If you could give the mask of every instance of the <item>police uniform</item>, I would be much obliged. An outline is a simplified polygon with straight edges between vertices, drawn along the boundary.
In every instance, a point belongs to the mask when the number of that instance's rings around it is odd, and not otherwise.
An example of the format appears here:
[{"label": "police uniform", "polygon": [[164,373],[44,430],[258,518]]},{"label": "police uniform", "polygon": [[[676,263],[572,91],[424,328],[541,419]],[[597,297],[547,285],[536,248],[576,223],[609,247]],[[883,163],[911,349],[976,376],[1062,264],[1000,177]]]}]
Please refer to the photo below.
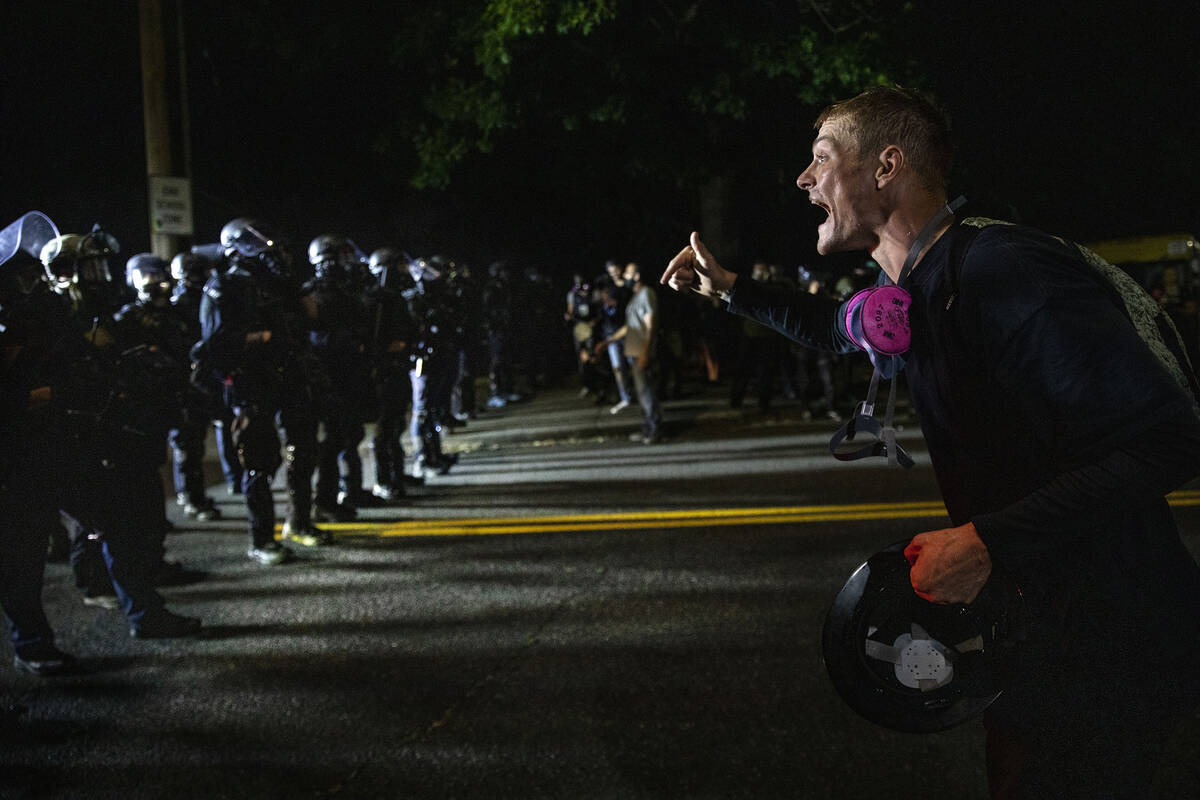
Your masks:
[{"label": "police uniform", "polygon": [[[290,505],[285,525],[285,538],[311,536],[311,480],[315,463],[316,417],[312,409],[313,367],[307,353],[305,330],[313,312],[302,300],[297,287],[285,278],[269,275],[251,259],[232,252],[229,271],[212,277],[205,286],[200,312],[202,340],[196,352],[199,370],[223,385],[225,404],[235,413],[234,442],[243,473],[242,488],[246,503],[251,544],[250,556],[264,563],[276,563],[287,555],[274,540],[275,514],[270,481],[286,459],[286,484]],[[277,424],[284,432],[286,458],[281,458]]]},{"label": "police uniform", "polygon": [[402,292],[413,284],[408,272],[393,265],[380,267],[377,273],[378,282],[369,287],[365,295],[366,317],[372,327],[369,333],[373,385],[378,411],[372,445],[375,464],[375,483],[371,493],[384,500],[393,500],[405,494],[405,453],[403,445],[404,428],[412,396],[409,353],[415,340],[416,330],[407,302]]},{"label": "police uniform", "polygon": [[327,373],[338,377],[318,400],[317,406],[325,434],[318,445],[315,512],[328,519],[354,518],[354,508],[362,502],[362,465],[357,449],[365,434],[364,423],[370,417],[373,393],[370,383],[370,365],[367,353],[367,317],[359,281],[336,270],[326,271],[318,268],[318,277],[306,284],[304,292],[312,300],[317,313],[308,337],[312,351]]},{"label": "police uniform", "polygon": [[449,402],[456,375],[456,362],[452,336],[454,312],[449,303],[450,297],[436,267],[422,260],[414,264],[412,271],[416,286],[403,292],[417,331],[410,372],[413,395],[410,432],[414,453],[413,475],[421,478],[431,469],[445,475],[457,460],[457,454],[443,454],[441,446],[442,423],[449,411]]},{"label": "police uniform", "polygon": [[[230,494],[240,494],[242,477],[232,440],[233,415],[223,403],[215,386],[208,382],[206,386],[213,399],[206,409],[208,416],[191,429],[178,431],[171,441],[175,453],[174,476],[176,492],[186,492],[191,495],[190,487],[204,488],[203,463],[208,420],[214,422],[218,458]],[[170,302],[188,325],[186,340],[193,346],[201,339],[200,307],[203,296],[203,285],[192,286],[179,282]]]}]

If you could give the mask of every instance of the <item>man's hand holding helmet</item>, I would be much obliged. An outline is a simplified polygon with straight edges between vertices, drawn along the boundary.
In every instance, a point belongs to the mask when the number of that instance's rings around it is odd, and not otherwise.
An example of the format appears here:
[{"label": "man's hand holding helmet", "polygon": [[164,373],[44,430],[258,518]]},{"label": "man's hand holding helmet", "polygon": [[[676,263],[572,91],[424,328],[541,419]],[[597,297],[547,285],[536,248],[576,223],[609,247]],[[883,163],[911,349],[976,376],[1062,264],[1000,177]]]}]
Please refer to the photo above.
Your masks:
[{"label": "man's hand holding helmet", "polygon": [[910,579],[914,592],[925,600],[936,603],[951,604],[957,603],[968,604],[975,600],[991,574],[992,564],[986,546],[979,537],[973,524],[969,522],[962,526],[917,534],[903,552],[911,566]]}]

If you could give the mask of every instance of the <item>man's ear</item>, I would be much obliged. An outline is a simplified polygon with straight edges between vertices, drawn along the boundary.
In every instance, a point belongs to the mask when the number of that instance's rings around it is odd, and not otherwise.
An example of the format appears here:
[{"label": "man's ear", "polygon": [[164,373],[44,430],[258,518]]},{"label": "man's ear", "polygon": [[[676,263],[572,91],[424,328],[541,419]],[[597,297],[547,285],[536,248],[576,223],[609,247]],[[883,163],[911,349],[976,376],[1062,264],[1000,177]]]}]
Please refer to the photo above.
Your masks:
[{"label": "man's ear", "polygon": [[881,189],[898,176],[905,164],[905,154],[897,145],[889,145],[879,154],[875,176],[877,189]]}]

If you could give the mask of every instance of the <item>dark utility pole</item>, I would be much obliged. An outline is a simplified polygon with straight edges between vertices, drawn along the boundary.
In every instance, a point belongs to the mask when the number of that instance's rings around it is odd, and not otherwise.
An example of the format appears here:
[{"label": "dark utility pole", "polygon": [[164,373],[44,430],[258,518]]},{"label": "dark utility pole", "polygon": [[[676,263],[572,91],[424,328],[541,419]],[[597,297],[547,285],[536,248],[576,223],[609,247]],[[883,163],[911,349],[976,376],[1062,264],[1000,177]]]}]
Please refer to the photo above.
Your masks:
[{"label": "dark utility pole", "polygon": [[180,236],[190,236],[192,223],[190,182],[185,178],[174,176],[172,159],[171,116],[169,112],[162,0],[139,0],[139,10],[146,160],[149,193],[152,253],[168,260],[178,251]]}]

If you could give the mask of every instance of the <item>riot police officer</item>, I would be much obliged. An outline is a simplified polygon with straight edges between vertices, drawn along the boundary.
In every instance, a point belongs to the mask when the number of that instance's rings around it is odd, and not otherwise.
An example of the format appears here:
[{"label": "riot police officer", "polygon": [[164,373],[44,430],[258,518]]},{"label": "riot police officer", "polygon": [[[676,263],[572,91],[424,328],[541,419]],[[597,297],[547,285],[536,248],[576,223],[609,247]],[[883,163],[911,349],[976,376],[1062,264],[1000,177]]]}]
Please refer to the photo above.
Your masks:
[{"label": "riot police officer", "polygon": [[35,408],[47,400],[32,393],[36,388],[29,380],[28,324],[35,321],[23,313],[31,295],[44,287],[42,265],[35,260],[46,242],[59,238],[55,225],[41,212],[29,212],[0,231],[0,350],[5,356],[0,362],[0,441],[5,442],[0,463],[0,578],[0,607],[8,621],[15,669],[41,676],[72,673],[79,667],[75,658],[59,649],[42,603],[47,528],[55,523],[53,507],[45,505],[34,430]]},{"label": "riot police officer", "polygon": [[[80,379],[87,374],[103,391],[113,379],[114,366],[108,360],[116,349],[111,317],[119,307],[122,294],[113,280],[108,260],[119,253],[119,242],[97,225],[88,235],[68,234],[45,246],[40,258],[51,294],[31,297],[25,313],[41,313],[47,321],[47,358],[52,368],[73,365]],[[68,536],[69,559],[76,587],[82,591],[84,604],[103,608],[116,609],[119,604],[105,561],[99,535],[68,510],[62,509],[59,516]],[[65,409],[67,418],[57,420],[67,442],[55,441],[61,446],[58,458],[66,457],[66,451],[87,441],[83,451],[102,460],[103,450],[97,440],[82,435],[79,429],[85,416],[78,407]],[[63,371],[57,375],[60,399],[71,384]],[[152,528],[156,531],[162,522],[156,519]],[[85,341],[77,341],[80,334]]]},{"label": "riot police officer", "polygon": [[[150,253],[133,255],[126,263],[126,283],[136,294],[136,299],[122,308],[115,317],[119,335],[127,341],[126,347],[147,344],[168,357],[178,374],[177,382],[187,382],[190,372],[190,351],[195,342],[193,328],[171,300],[175,286],[166,261]],[[184,397],[178,424],[170,429],[167,437],[173,452],[172,473],[177,502],[189,517],[202,521],[220,519],[220,511],[206,494],[203,467],[204,442],[211,400],[197,391],[191,391]]]},{"label": "riot police officer", "polygon": [[362,485],[362,465],[357,448],[365,436],[364,424],[372,414],[367,318],[363,295],[368,273],[365,256],[353,242],[341,234],[325,234],[312,239],[308,253],[315,277],[304,285],[304,292],[314,303],[317,312],[309,333],[309,342],[313,353],[328,373],[337,377],[327,392],[317,399],[318,416],[324,433],[318,444],[317,471],[313,517],[318,521],[343,521],[355,518],[357,507],[366,500]]},{"label": "riot police officer", "polygon": [[[279,239],[261,222],[240,216],[223,226],[220,239],[229,268],[207,281],[201,305],[202,340],[193,352],[197,370],[225,386],[225,401],[235,414],[234,438],[239,460],[244,470],[242,487],[248,513],[250,541],[247,557],[267,566],[286,562],[291,552],[274,540],[275,512],[271,490],[272,477],[285,461],[289,509],[283,525],[283,539],[308,547],[332,543],[332,536],[311,524],[311,503],[317,421],[312,409],[313,394],[328,384],[308,350],[307,332],[317,313],[312,298],[302,296],[289,254]],[[285,435],[285,458],[281,458],[277,423]]]},{"label": "riot police officer", "polygon": [[[173,257],[169,268],[176,287],[170,301],[188,324],[188,338],[193,344],[201,340],[200,309],[204,286],[215,271],[222,267],[223,261],[220,244],[196,246]],[[213,397],[208,409],[214,428],[218,457],[229,494],[241,495],[242,472],[232,440],[232,426],[234,417],[211,383],[201,379],[194,382]],[[206,426],[201,426],[188,439],[181,438],[176,449],[176,492],[183,491],[180,485],[203,485],[203,466]]]},{"label": "riot police officer", "polygon": [[415,286],[403,292],[416,327],[415,346],[412,350],[410,376],[413,394],[410,432],[414,453],[412,475],[423,479],[431,469],[439,474],[447,474],[458,458],[456,453],[449,454],[442,452],[441,437],[445,417],[449,412],[449,403],[457,368],[453,342],[454,312],[443,276],[446,260],[436,256],[430,259],[418,259],[410,262],[409,270]]},{"label": "riot police officer", "polygon": [[476,418],[476,375],[483,345],[483,328],[481,320],[481,289],[476,273],[463,261],[453,261],[446,276],[450,301],[454,309],[453,345],[455,349],[457,366],[450,404],[450,413],[446,420],[452,428],[467,424],[470,419]]},{"label": "riot police officer", "polygon": [[488,269],[488,279],[483,288],[482,297],[482,308],[486,333],[489,363],[489,397],[487,404],[489,408],[504,408],[508,403],[520,398],[512,393],[513,302],[512,271],[507,262],[499,261],[491,264]]},{"label": "riot police officer", "polygon": [[47,473],[54,477],[44,487],[52,507],[58,508],[79,539],[98,542],[117,602],[129,622],[131,635],[142,639],[191,635],[200,630],[200,620],[168,612],[153,582],[162,565],[163,493],[157,469],[162,453],[167,421],[179,398],[170,388],[178,385],[157,353],[145,347],[122,348],[120,326],[112,317],[112,305],[119,296],[109,270],[109,259],[118,251],[115,239],[97,228],[87,235],[68,234],[45,246],[42,255],[48,278],[63,302],[39,304],[32,316],[37,335],[30,340],[37,358],[29,380],[50,399],[38,412],[45,414],[36,450],[47,459]]},{"label": "riot police officer", "polygon": [[413,391],[409,374],[410,362],[409,354],[416,335],[416,329],[404,293],[416,287],[408,270],[408,259],[396,248],[384,247],[372,252],[369,261],[369,270],[373,279],[365,295],[367,318],[371,327],[369,342],[373,382],[378,412],[372,444],[375,466],[375,480],[371,494],[387,503],[406,495],[404,436],[405,423]]}]

